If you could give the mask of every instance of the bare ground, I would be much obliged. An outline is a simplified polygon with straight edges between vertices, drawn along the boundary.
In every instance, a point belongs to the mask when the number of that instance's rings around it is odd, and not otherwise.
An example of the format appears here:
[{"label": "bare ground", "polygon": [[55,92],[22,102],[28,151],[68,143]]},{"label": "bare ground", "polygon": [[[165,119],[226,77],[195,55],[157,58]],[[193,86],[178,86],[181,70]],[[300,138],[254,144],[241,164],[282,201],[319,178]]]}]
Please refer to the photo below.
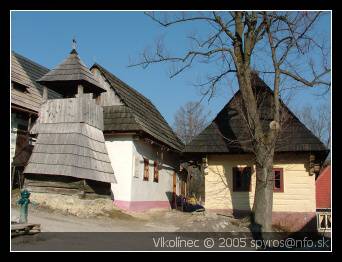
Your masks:
[{"label": "bare ground", "polygon": [[[96,199],[94,200],[81,200],[76,197],[53,195],[46,196],[42,194],[32,194],[30,199],[38,204],[29,206],[29,222],[41,224],[41,232],[249,232],[249,221],[207,212],[190,213],[186,213],[174,210],[156,209],[141,213],[125,212],[114,207],[111,200]],[[11,221],[18,221],[19,217],[19,210],[16,201],[19,197],[19,191],[12,191],[12,198]]]},{"label": "bare ground", "polygon": [[[73,215],[66,214],[56,211],[52,211],[46,208],[30,207],[28,222],[41,224],[41,231],[44,232],[249,232],[248,221],[234,219],[230,217],[222,216],[216,214],[200,213],[193,214],[191,213],[184,213],[179,211],[159,210],[154,210],[143,213],[133,213],[113,212],[107,216],[85,217],[80,217]],[[19,217],[19,212],[18,208],[13,206],[11,212],[12,221],[17,221]]]}]

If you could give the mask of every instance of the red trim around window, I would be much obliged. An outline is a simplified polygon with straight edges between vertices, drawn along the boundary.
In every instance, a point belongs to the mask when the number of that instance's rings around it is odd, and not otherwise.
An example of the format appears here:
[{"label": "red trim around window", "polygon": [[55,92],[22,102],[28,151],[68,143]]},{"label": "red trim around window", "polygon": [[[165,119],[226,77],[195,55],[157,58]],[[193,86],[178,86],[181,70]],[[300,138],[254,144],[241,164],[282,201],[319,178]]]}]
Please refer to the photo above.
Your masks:
[{"label": "red trim around window", "polygon": [[273,172],[277,171],[278,172],[280,173],[279,182],[280,180],[280,187],[278,188],[275,187],[276,180],[274,180],[274,183],[273,192],[284,192],[284,185],[283,172],[283,168],[273,168]]}]

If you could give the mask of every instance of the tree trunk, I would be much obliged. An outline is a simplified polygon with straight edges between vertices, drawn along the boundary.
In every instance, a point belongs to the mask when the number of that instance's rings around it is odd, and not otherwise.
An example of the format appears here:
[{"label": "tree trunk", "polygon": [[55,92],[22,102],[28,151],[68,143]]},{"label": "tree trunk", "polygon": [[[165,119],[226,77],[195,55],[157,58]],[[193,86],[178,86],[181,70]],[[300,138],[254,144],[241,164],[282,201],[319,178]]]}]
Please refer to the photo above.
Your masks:
[{"label": "tree trunk", "polygon": [[267,159],[261,164],[259,163],[256,164],[256,184],[254,202],[253,208],[254,222],[257,231],[262,232],[272,232],[272,218],[273,196],[273,182],[273,155],[266,154]]}]

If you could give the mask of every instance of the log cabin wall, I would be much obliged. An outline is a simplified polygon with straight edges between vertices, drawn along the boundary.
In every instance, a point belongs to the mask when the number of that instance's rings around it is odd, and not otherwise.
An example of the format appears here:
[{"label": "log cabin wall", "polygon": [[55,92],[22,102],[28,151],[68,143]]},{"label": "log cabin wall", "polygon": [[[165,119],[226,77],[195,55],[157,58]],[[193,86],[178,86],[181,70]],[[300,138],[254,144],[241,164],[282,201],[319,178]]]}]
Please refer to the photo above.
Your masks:
[{"label": "log cabin wall", "polygon": [[24,187],[31,192],[38,193],[52,193],[66,195],[77,195],[83,198],[94,198],[92,197],[111,198],[111,193],[110,184],[96,181],[65,176],[56,176],[42,175],[38,177],[34,175],[26,175],[25,180]]}]

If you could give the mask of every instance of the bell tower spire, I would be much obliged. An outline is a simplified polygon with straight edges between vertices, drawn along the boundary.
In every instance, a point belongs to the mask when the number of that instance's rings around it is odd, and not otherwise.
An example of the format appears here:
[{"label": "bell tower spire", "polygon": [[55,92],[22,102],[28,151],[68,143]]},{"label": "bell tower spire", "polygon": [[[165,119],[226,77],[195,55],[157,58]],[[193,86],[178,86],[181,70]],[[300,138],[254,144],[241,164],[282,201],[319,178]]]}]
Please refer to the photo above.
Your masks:
[{"label": "bell tower spire", "polygon": [[37,80],[37,82],[59,93],[64,97],[74,97],[78,94],[93,93],[95,99],[100,93],[101,93],[106,91],[97,79],[93,74],[87,67],[80,58],[76,50],[77,44],[75,37],[73,37],[72,42],[72,49],[69,55],[63,62],[43,76]]}]

